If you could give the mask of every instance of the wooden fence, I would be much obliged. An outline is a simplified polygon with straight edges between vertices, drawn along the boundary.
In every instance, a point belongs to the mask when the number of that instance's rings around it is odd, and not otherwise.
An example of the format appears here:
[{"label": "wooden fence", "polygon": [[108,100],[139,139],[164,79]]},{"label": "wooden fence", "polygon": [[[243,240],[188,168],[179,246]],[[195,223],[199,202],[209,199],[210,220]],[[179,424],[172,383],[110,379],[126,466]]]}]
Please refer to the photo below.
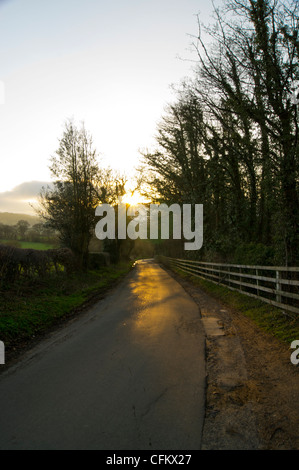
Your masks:
[{"label": "wooden fence", "polygon": [[166,263],[196,277],[206,279],[215,283],[224,285],[230,289],[238,291],[246,295],[257,298],[278,307],[292,312],[299,313],[299,267],[285,267],[226,264],[194,261],[190,260],[163,257]]}]

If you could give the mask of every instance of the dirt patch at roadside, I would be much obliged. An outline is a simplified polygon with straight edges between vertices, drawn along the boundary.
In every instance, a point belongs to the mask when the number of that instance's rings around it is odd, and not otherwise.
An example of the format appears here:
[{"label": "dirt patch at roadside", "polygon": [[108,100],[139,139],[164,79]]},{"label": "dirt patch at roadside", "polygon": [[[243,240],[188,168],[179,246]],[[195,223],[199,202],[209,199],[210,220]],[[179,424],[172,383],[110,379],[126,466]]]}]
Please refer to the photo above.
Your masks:
[{"label": "dirt patch at roadside", "polygon": [[206,357],[207,385],[205,426],[203,432],[202,449],[224,449],[299,450],[299,366],[292,364],[290,358],[292,351],[289,347],[260,329],[253,321],[216,300],[195,285],[167,269],[169,273],[184,287],[198,305],[203,321],[207,323],[206,338]]}]

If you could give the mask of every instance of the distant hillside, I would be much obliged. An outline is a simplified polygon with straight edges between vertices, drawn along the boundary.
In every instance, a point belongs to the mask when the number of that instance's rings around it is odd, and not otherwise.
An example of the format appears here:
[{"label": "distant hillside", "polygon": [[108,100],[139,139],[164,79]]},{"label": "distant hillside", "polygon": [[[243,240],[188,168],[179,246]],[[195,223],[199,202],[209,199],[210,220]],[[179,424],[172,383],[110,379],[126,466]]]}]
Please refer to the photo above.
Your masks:
[{"label": "distant hillside", "polygon": [[26,214],[19,213],[0,212],[0,223],[2,223],[8,225],[14,225],[20,220],[25,220],[31,225],[38,223],[42,222],[41,221],[38,216],[33,216]]}]

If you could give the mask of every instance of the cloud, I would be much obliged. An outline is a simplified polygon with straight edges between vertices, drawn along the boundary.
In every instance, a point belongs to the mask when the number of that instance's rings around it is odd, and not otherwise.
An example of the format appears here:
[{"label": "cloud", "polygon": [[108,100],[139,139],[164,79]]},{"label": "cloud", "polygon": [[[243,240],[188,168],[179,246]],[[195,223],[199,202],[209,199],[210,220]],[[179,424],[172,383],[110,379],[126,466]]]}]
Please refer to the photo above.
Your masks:
[{"label": "cloud", "polygon": [[34,203],[36,199],[42,188],[48,186],[52,186],[52,183],[48,182],[34,181],[29,182],[25,182],[17,186],[10,191],[0,192],[0,212],[7,212],[20,213],[31,214],[36,215],[33,209],[30,205],[30,203]]}]

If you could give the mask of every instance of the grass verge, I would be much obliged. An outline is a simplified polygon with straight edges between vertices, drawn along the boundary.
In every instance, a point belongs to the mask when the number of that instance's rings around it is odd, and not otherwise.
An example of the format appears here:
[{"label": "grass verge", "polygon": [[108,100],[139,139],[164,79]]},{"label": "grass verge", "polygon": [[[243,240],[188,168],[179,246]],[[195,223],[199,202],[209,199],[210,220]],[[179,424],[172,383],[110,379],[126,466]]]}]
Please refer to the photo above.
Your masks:
[{"label": "grass verge", "polygon": [[185,273],[178,269],[172,269],[178,274],[200,288],[204,291],[220,301],[225,305],[243,314],[248,317],[258,325],[262,329],[275,337],[282,342],[289,345],[294,340],[299,340],[299,315],[286,312],[262,301],[229,289],[218,284],[215,284],[207,280],[198,278]]},{"label": "grass verge", "polygon": [[6,351],[12,349],[23,343],[27,342],[68,318],[87,305],[101,298],[107,291],[111,287],[128,273],[133,263],[124,263],[116,266],[103,267],[94,271],[70,276],[58,275],[43,280],[39,279],[31,279],[4,289],[0,290],[0,338],[5,344]]}]

